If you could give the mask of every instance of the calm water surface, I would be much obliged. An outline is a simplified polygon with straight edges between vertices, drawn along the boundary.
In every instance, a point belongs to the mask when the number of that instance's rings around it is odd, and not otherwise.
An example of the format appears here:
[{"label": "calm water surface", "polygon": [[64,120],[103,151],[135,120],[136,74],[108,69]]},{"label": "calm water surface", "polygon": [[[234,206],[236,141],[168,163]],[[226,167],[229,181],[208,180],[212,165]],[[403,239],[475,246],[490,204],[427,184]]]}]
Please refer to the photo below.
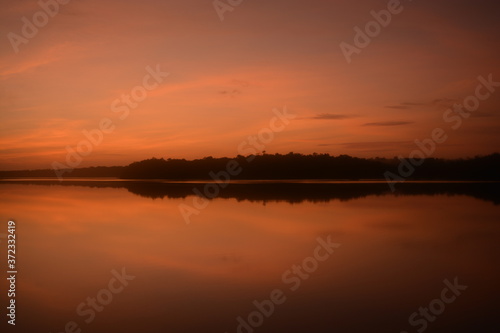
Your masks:
[{"label": "calm water surface", "polygon": [[[12,183],[0,183],[1,233],[5,234],[9,218],[16,220],[18,238],[17,325],[12,332],[64,332],[68,322],[74,322],[82,332],[378,332],[424,331],[429,332],[499,332],[498,316],[500,289],[500,208],[497,195],[481,195],[481,187],[471,191],[414,190],[396,195],[371,188],[351,192],[343,187],[271,190],[267,187],[260,192],[253,188],[225,189],[186,224],[179,210],[179,204],[193,205],[192,184],[186,189],[137,188],[80,183],[67,186]],[[455,278],[466,290],[443,293],[449,304],[441,302],[446,278],[453,285]],[[318,239],[340,244],[332,253],[319,246]],[[131,279],[121,283],[114,276],[124,271]],[[5,281],[2,285],[2,309],[7,302]],[[428,307],[432,303],[427,318],[418,312],[420,307]],[[270,308],[270,296],[273,290],[279,302]],[[257,313],[256,301],[267,312],[268,316]],[[2,237],[0,247],[6,254],[6,239]],[[94,309],[88,301],[97,297]],[[7,327],[4,309],[2,327]],[[415,312],[413,327],[408,320]]]}]

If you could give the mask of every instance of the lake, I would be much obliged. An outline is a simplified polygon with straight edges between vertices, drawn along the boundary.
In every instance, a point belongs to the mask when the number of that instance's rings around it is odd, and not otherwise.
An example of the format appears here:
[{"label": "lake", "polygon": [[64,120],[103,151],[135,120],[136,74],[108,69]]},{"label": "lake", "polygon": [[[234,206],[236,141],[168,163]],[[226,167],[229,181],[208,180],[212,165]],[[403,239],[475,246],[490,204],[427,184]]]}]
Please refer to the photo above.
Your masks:
[{"label": "lake", "polygon": [[[94,180],[42,181],[0,181],[1,250],[7,254],[7,220],[15,220],[17,237],[16,326],[10,330],[20,332],[136,332],[357,332],[499,332],[498,299],[500,295],[500,204],[498,183],[403,183],[394,194],[385,183],[300,182],[292,183],[253,182],[234,184],[221,188],[216,198],[205,200],[194,195],[194,187],[202,193],[204,184]],[[10,286],[4,281],[2,293],[3,309],[7,303],[5,291]]]}]

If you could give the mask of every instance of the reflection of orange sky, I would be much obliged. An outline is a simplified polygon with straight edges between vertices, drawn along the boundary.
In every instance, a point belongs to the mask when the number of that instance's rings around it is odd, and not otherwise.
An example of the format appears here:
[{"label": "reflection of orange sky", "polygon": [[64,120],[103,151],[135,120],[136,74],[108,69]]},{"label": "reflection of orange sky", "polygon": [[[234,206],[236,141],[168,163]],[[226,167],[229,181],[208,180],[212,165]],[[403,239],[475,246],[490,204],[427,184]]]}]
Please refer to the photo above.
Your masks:
[{"label": "reflection of orange sky", "polygon": [[[434,127],[450,127],[441,120],[444,109],[432,102],[438,99],[460,99],[474,92],[476,76],[492,73],[498,78],[496,34],[469,18],[469,10],[458,5],[437,10],[434,4],[416,3],[402,13],[348,66],[337,45],[342,41],[352,41],[353,27],[369,20],[368,12],[379,7],[378,3],[355,4],[347,1],[321,2],[313,6],[298,2],[246,3],[233,12],[221,24],[210,3],[200,1],[197,5],[180,1],[151,1],[150,6],[129,2],[91,0],[84,3],[70,3],[26,45],[21,45],[19,54],[15,54],[5,37],[0,48],[0,124],[0,169],[49,168],[53,161],[64,162],[66,145],[74,147],[83,139],[82,130],[96,129],[101,118],[110,117],[117,126],[81,165],[121,165],[149,157],[198,158],[205,156],[236,156],[239,143],[268,124],[273,109],[285,106],[298,117],[265,148],[269,153],[286,152],[349,154],[361,157],[407,155],[414,148],[412,140],[427,138]],[[491,153],[499,150],[497,135],[499,98],[498,94],[482,104],[477,117],[472,117],[436,151],[436,156],[459,157]],[[111,102],[142,82],[146,67],[158,64],[171,75],[122,121],[110,109]],[[20,17],[31,15],[38,7],[26,0],[5,5],[1,15],[1,26],[3,33],[20,31]],[[344,119],[313,119],[320,114],[344,115]],[[399,126],[365,126],[366,123],[401,122]],[[485,9],[481,16],[485,22],[492,13]],[[495,17],[490,25],[499,25]]]},{"label": "reflection of orange sky", "polygon": [[[236,204],[235,199],[219,199],[211,201],[208,207],[197,216],[193,216],[191,224],[186,226],[177,206],[183,202],[190,204],[192,198],[155,200],[138,197],[121,189],[95,189],[83,187],[69,187],[22,185],[1,185],[1,212],[14,212],[22,238],[23,266],[31,271],[38,284],[52,283],[50,275],[42,272],[55,272],[63,266],[70,281],[61,282],[60,288],[70,288],[81,274],[90,274],[89,278],[92,282],[94,272],[107,272],[116,265],[142,271],[159,270],[177,272],[191,276],[222,279],[236,283],[268,283],[280,279],[282,273],[292,265],[311,255],[316,245],[316,238],[331,235],[333,241],[343,244],[337,251],[342,253],[339,260],[350,266],[349,261],[359,262],[359,257],[371,256],[369,248],[374,243],[388,243],[384,256],[399,256],[398,251],[391,253],[395,248],[423,242],[439,243],[452,241],[456,234],[447,231],[451,222],[457,230],[467,226],[467,211],[476,209],[477,203],[485,207],[483,213],[487,222],[495,211],[486,209],[490,204],[478,202],[470,198],[454,198],[452,202],[463,201],[463,209],[447,210],[440,209],[444,203],[429,197],[402,197],[388,201],[384,196],[346,202],[334,201],[328,203],[291,205],[287,203],[253,203],[245,201]],[[429,224],[422,221],[442,221]],[[430,218],[429,211],[435,212]]]},{"label": "reflection of orange sky", "polygon": [[[50,328],[61,326],[68,320],[83,321],[75,312],[76,306],[106,287],[111,277],[111,270],[125,267],[127,273],[136,277],[99,318],[123,324],[125,312],[130,320],[150,316],[153,323],[168,314],[168,321],[175,325],[184,325],[192,319],[192,313],[210,316],[217,314],[226,325],[232,325],[236,316],[252,311],[252,300],[266,298],[275,287],[284,290],[291,304],[308,306],[323,297],[338,301],[346,309],[357,308],[360,299],[367,303],[380,304],[382,296],[386,304],[414,309],[423,290],[432,295],[443,278],[457,276],[481,289],[483,278],[498,278],[493,248],[497,231],[498,208],[490,203],[463,196],[404,196],[398,197],[374,196],[342,202],[289,204],[284,202],[238,202],[234,199],[215,199],[187,226],[178,210],[178,203],[190,203],[192,199],[152,199],[140,197],[121,189],[62,186],[9,185],[0,185],[0,219],[6,221],[14,216],[17,223],[20,301],[29,317],[51,322]],[[281,277],[284,272],[313,254],[318,236],[328,237],[341,245],[293,295]]]}]

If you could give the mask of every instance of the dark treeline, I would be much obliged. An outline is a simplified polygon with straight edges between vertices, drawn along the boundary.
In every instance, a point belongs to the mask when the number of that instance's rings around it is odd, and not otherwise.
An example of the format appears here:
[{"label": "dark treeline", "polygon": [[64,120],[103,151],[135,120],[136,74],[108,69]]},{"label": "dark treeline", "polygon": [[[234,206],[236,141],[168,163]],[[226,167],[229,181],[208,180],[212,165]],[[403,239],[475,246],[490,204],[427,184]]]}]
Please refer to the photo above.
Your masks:
[{"label": "dark treeline", "polygon": [[[219,178],[217,174],[232,169],[237,171],[230,175],[232,179],[344,179],[348,180],[369,179],[385,179],[385,172],[389,171],[396,175],[403,175],[406,179],[453,180],[500,180],[500,154],[496,154],[468,159],[449,160],[432,158],[416,161],[419,166],[413,166],[409,160],[375,158],[369,159],[357,158],[346,155],[332,156],[325,154],[318,154],[306,155],[290,153],[285,155],[279,154],[267,154],[245,157],[240,155],[233,159],[208,157],[201,159],[190,161],[182,159],[151,159],[133,163],[124,169],[121,178],[128,179],[193,179],[197,180]],[[230,161],[234,161],[231,168],[227,168]],[[406,176],[409,169],[410,175]]]},{"label": "dark treeline", "polygon": [[[249,180],[264,179],[338,179],[348,180],[369,179],[385,179],[386,172],[390,172],[394,175],[401,176],[407,180],[500,180],[500,154],[497,153],[485,156],[466,159],[456,159],[452,160],[431,158],[423,160],[372,158],[368,159],[352,157],[347,155],[333,156],[326,154],[318,154],[306,155],[294,153],[286,154],[268,154],[245,156],[239,155],[232,159],[207,157],[195,160],[154,158],[136,162],[124,167],[102,167],[80,168],[64,173],[64,177],[116,177],[124,179],[159,179],[182,180],[206,180],[216,178],[223,178],[229,174],[231,179],[245,179]],[[0,177],[4,178],[13,177],[55,177],[54,169],[44,170],[6,171],[0,171]]]}]

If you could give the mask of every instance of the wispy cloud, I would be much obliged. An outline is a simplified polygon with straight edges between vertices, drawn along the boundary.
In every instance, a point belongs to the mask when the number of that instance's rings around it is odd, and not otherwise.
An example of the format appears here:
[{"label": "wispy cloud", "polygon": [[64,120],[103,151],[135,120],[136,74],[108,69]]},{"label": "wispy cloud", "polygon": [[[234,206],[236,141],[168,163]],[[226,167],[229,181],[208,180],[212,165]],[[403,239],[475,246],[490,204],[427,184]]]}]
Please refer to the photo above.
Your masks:
[{"label": "wispy cloud", "polygon": [[409,149],[413,146],[411,142],[401,141],[379,141],[367,142],[361,141],[363,142],[346,142],[338,144],[348,151],[359,152],[382,152],[397,151],[401,149]]},{"label": "wispy cloud", "polygon": [[415,122],[407,121],[387,121],[385,122],[376,122],[366,123],[362,126],[399,126],[406,125],[414,123]]},{"label": "wispy cloud", "polygon": [[229,88],[219,91],[219,94],[228,96],[233,97],[242,93],[242,88],[247,88],[250,84],[248,81],[233,79],[230,84],[231,88]]},{"label": "wispy cloud", "polygon": [[408,102],[405,102],[401,103],[401,105],[408,106],[417,106],[424,105],[424,103]]},{"label": "wispy cloud", "polygon": [[229,95],[229,96],[233,97],[238,94],[241,94],[241,91],[237,89],[233,89],[232,91],[230,90],[224,90],[219,92],[220,94],[225,95]]},{"label": "wispy cloud", "polygon": [[249,82],[247,81],[234,79],[233,81],[232,79],[232,84],[233,84],[240,87],[247,87],[249,86]]},{"label": "wispy cloud", "polygon": [[337,120],[350,119],[356,117],[352,115],[340,114],[322,113],[310,118],[310,119],[327,120]]},{"label": "wispy cloud", "polygon": [[410,109],[415,106],[420,106],[425,105],[424,103],[410,102],[401,102],[401,103],[393,105],[389,105],[385,106],[385,108],[398,109]]},{"label": "wispy cloud", "polygon": [[458,101],[456,99],[444,98],[438,98],[440,99],[435,99],[430,103],[433,105],[439,105],[450,106]]},{"label": "wispy cloud", "polygon": [[390,106],[385,106],[386,108],[397,109],[410,109],[410,106],[404,105],[388,105]]},{"label": "wispy cloud", "polygon": [[479,112],[477,111],[472,115],[477,118],[483,118],[492,117],[496,114],[489,112]]}]

